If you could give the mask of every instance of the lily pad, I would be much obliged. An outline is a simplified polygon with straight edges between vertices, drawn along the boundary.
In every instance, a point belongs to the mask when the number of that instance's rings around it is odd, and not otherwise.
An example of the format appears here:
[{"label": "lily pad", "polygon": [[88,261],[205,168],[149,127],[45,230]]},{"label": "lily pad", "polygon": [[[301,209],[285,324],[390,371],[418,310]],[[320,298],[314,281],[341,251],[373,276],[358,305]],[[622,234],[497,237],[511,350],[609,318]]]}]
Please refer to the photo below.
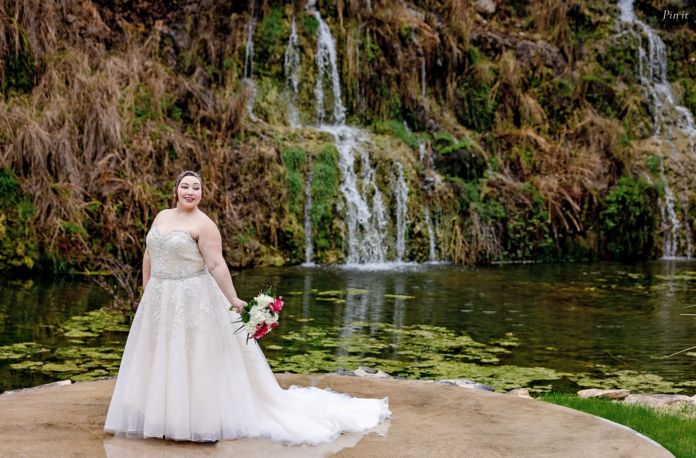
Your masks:
[{"label": "lily pad", "polygon": [[370,291],[366,289],[351,288],[347,288],[346,293],[352,295],[357,295],[366,294]]},{"label": "lily pad", "polygon": [[404,299],[415,299],[415,296],[402,295],[386,294],[383,296],[387,298]]},{"label": "lily pad", "polygon": [[100,335],[95,333],[84,331],[76,330],[72,330],[70,331],[65,333],[64,336],[67,337],[79,338],[90,337],[97,337]]},{"label": "lily pad", "polygon": [[109,375],[109,372],[104,370],[98,370],[89,372],[71,377],[71,380],[76,382],[93,380],[105,377]]},{"label": "lily pad", "polygon": [[64,364],[52,363],[48,363],[42,366],[40,369],[43,372],[69,372],[74,373],[83,372],[86,370],[79,367],[73,362],[71,362]]},{"label": "lily pad", "polygon": [[24,361],[20,363],[11,364],[10,367],[13,369],[18,370],[35,368],[43,365],[44,363],[43,362],[35,361]]}]

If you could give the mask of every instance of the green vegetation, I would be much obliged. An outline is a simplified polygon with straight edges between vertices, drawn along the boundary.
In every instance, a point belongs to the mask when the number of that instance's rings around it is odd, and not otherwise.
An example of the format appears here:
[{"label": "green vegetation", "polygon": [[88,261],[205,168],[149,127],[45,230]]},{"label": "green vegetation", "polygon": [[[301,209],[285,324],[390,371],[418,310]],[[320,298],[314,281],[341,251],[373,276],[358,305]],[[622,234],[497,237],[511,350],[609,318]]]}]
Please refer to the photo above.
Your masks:
[{"label": "green vegetation", "polygon": [[339,176],[338,161],[338,152],[332,144],[326,143],[321,149],[314,160],[312,167],[312,178],[311,187],[312,201],[311,216],[314,232],[314,240],[317,251],[315,255],[322,263],[328,259],[327,249],[341,247],[341,241],[332,230],[333,215],[335,202],[338,191]]},{"label": "green vegetation", "polygon": [[[338,196],[339,171],[324,145],[331,138],[286,127],[291,104],[296,105],[305,126],[315,124],[318,86],[329,114],[335,94],[329,77],[317,86],[317,17],[288,3],[270,2],[251,12],[249,6],[214,0],[182,9],[164,5],[156,11],[142,4],[99,3],[87,18],[78,0],[68,0],[57,8],[51,0],[0,20],[7,46],[0,50],[2,102],[0,106],[0,192],[11,197],[0,203],[0,269],[37,267],[56,271],[95,270],[100,259],[137,267],[141,261],[147,231],[157,211],[169,207],[172,179],[185,168],[202,172],[206,194],[202,208],[220,225],[230,266],[277,265],[302,262],[304,186],[314,168],[312,219],[317,262],[341,262],[343,217]],[[395,0],[372,5],[322,1],[319,8],[336,44],[337,71],[348,124],[371,127],[367,147],[391,221],[396,213],[392,182],[394,161],[400,162],[409,181],[407,259],[422,261],[429,247],[419,216],[427,204],[438,227],[438,253],[457,262],[595,259],[599,258],[644,259],[660,253],[657,222],[660,183],[651,184],[640,177],[658,178],[657,157],[670,158],[663,150],[646,157],[641,146],[655,131],[648,101],[636,77],[639,40],[628,32],[615,37],[616,10],[597,0],[574,6],[567,2],[507,2],[485,27],[475,21],[472,3],[437,0],[418,6],[426,14],[419,15]],[[695,33],[687,26],[665,36],[675,97],[696,114]],[[299,61],[297,95],[290,93],[284,60],[293,16],[297,26]],[[253,86],[244,76],[248,20],[255,17]],[[638,13],[648,21],[655,9],[643,1],[635,3]],[[676,167],[665,163],[665,180],[676,180]],[[676,205],[685,208],[690,198],[685,191],[676,196]],[[295,161],[296,152],[315,159],[313,166]],[[112,17],[123,17],[123,27],[112,24]]]},{"label": "green vegetation", "polygon": [[5,54],[4,59],[3,68],[4,72],[0,80],[0,85],[1,93],[7,97],[18,96],[30,92],[33,86],[36,75],[36,62],[31,51],[31,46],[27,38],[24,34],[19,34],[20,45],[16,51]]},{"label": "green vegetation", "polygon": [[574,394],[552,393],[539,394],[537,399],[595,415],[626,426],[659,443],[668,450],[677,458],[688,458],[696,456],[696,407],[689,405],[679,405],[660,408],[637,404],[628,405],[601,399],[583,399]]},{"label": "green vegetation", "polygon": [[630,176],[621,178],[618,186],[610,192],[605,201],[607,206],[601,215],[604,224],[603,228],[606,238],[606,249],[616,259],[644,259],[648,257],[654,242],[654,235],[658,226],[658,216],[654,209],[658,194],[657,188],[649,183],[643,178],[636,180]]}]

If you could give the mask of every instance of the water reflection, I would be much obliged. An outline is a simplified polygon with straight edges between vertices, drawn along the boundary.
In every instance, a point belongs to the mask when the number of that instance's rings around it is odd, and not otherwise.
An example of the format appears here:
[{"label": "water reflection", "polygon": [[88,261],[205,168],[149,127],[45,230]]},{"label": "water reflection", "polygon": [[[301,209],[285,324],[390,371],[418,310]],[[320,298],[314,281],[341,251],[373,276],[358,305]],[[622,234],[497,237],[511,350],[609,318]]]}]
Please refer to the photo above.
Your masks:
[{"label": "water reflection", "polygon": [[104,441],[104,446],[107,458],[140,458],[144,457],[153,458],[190,458],[243,456],[247,458],[265,458],[269,457],[288,458],[322,458],[330,456],[346,448],[354,447],[366,434],[376,434],[386,437],[390,424],[387,419],[383,423],[374,428],[359,434],[343,434],[333,442],[316,446],[287,446],[275,443],[268,439],[240,439],[232,441],[223,441],[213,444],[203,444],[169,441],[157,439],[129,439],[122,437],[112,437]]},{"label": "water reflection", "polygon": [[[609,352],[636,367],[674,382],[689,380],[696,371],[696,353],[687,353],[665,360],[663,356],[696,345],[696,320],[681,315],[695,310],[683,308],[696,303],[696,261],[662,261],[643,264],[600,263],[596,264],[524,265],[472,268],[432,265],[375,272],[355,271],[336,268],[271,268],[244,270],[233,278],[241,297],[249,299],[270,284],[275,294],[283,295],[286,303],[279,327],[260,342],[269,360],[282,361],[318,350],[331,357],[360,356],[355,349],[370,347],[353,345],[353,353],[335,342],[342,337],[355,343],[364,335],[365,342],[380,340],[380,322],[400,329],[415,325],[437,326],[468,334],[476,341],[487,345],[511,334],[520,344],[508,353],[498,353],[499,365],[550,368],[563,373],[591,372],[599,378],[608,370],[629,369],[609,356]],[[99,336],[71,339],[57,331],[65,320],[108,304],[111,298],[88,280],[66,277],[18,280],[0,279],[0,347],[25,342],[37,342],[49,349],[79,346],[94,354],[101,347],[123,347],[126,333],[105,333]],[[18,370],[10,365],[27,361],[51,362],[53,356],[48,352],[21,359],[0,359],[0,390],[28,387],[76,375],[32,369]],[[392,332],[381,354],[367,354],[375,358],[408,361],[402,333]],[[82,352],[72,351],[76,365],[89,365]],[[333,335],[315,345],[307,343],[323,332]],[[290,340],[286,337],[298,331],[303,339]],[[318,372],[317,366],[303,363],[309,372]],[[355,326],[355,322],[368,322],[368,326]],[[56,362],[68,362],[68,357]]]}]

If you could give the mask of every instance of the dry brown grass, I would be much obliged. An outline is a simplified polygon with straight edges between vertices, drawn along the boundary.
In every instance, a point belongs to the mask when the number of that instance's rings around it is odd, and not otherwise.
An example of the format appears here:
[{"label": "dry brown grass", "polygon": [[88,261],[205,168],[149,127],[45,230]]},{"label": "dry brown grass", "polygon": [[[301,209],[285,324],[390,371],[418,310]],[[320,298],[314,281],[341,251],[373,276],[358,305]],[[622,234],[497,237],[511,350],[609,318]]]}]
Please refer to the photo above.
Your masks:
[{"label": "dry brown grass", "polygon": [[[133,264],[140,260],[147,226],[161,208],[168,205],[168,187],[183,168],[201,171],[208,207],[225,232],[227,255],[235,265],[248,265],[259,261],[257,247],[236,247],[235,238],[245,230],[244,221],[251,222],[259,235],[277,231],[260,223],[267,213],[280,210],[269,203],[282,197],[284,192],[271,182],[271,175],[282,173],[276,151],[252,144],[233,146],[237,136],[243,133],[248,92],[234,93],[232,82],[214,90],[208,83],[207,71],[194,62],[189,62],[189,74],[172,72],[166,65],[161,22],[146,33],[115,17],[106,21],[102,12],[90,1],[72,0],[57,4],[49,1],[10,3],[16,24],[8,20],[7,2],[3,4],[0,39],[11,42],[10,33],[26,33],[32,40],[32,48],[43,63],[34,88],[29,94],[0,101],[0,166],[14,169],[22,191],[31,195],[36,212],[31,223],[44,247],[58,258],[80,263]],[[209,62],[233,44],[204,33],[198,37],[192,49],[205,50]],[[171,118],[171,109],[175,104],[185,116],[180,122]],[[70,15],[69,26],[58,27]]]},{"label": "dry brown grass", "polygon": [[567,44],[570,40],[570,27],[568,19],[568,13],[571,3],[563,0],[539,0],[531,2],[532,8],[532,16],[536,30],[540,33],[550,37],[556,45]]}]

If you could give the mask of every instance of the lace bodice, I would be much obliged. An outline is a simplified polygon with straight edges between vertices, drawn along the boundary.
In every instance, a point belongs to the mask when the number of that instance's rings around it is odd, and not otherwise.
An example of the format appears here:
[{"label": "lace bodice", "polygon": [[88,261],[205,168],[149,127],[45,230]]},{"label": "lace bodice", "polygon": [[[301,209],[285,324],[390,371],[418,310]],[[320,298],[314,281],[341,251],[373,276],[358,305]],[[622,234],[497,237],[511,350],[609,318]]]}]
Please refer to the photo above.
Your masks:
[{"label": "lace bodice", "polygon": [[151,277],[159,279],[183,279],[203,274],[208,272],[204,259],[199,249],[196,241],[189,232],[179,229],[171,230],[162,237],[157,226],[153,225],[147,236],[146,241],[151,261]]}]

